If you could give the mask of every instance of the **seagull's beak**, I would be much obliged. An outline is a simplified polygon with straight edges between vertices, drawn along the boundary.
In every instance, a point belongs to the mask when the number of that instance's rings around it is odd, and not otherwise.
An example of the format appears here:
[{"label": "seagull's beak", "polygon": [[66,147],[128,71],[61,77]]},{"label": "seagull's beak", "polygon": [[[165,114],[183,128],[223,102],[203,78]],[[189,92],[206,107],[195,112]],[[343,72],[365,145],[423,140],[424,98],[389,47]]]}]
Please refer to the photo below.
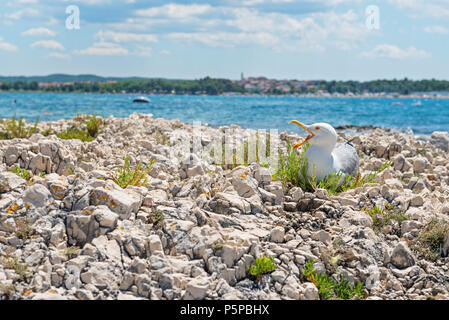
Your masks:
[{"label": "seagull's beak", "polygon": [[296,120],[293,120],[288,123],[292,123],[297,125],[301,128],[311,134],[305,138],[307,139],[304,140],[304,141],[294,145],[292,148],[295,149],[307,143],[310,139],[314,137],[315,135],[313,132],[308,129],[307,128],[304,124]]}]

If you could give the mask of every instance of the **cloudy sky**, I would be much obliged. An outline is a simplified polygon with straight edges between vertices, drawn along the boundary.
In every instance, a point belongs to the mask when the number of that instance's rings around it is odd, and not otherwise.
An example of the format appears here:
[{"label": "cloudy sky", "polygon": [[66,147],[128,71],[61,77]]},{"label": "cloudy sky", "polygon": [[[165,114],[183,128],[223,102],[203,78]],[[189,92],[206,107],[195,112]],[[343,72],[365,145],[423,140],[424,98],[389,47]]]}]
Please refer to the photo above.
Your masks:
[{"label": "cloudy sky", "polygon": [[[0,0],[0,75],[44,75],[54,73],[84,74],[88,73],[106,76],[138,76],[193,79],[206,76],[239,79],[241,71],[247,76],[264,76],[285,79],[367,80],[381,78],[404,78],[419,79],[426,78],[449,79],[449,0],[241,0],[195,1],[177,0],[169,1],[147,0]],[[72,27],[75,20],[66,12],[67,6],[79,7],[80,29],[67,28],[67,20]]]}]

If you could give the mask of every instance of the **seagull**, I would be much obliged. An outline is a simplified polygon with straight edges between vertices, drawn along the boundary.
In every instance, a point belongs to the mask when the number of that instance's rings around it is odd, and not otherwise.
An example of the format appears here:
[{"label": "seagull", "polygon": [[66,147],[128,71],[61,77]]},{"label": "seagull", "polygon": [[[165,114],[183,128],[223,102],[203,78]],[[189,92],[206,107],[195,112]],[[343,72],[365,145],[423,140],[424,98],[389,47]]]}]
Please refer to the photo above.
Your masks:
[{"label": "seagull", "polygon": [[289,122],[297,125],[309,133],[305,140],[293,146],[293,150],[309,142],[309,146],[304,155],[307,159],[308,163],[308,167],[307,176],[313,176],[315,166],[315,174],[317,181],[321,181],[327,176],[331,174],[341,172],[344,176],[349,175],[355,177],[359,169],[359,159],[355,148],[349,142],[341,143],[337,143],[337,134],[334,128],[329,123],[317,123],[310,125],[306,125],[296,120],[293,120]]}]

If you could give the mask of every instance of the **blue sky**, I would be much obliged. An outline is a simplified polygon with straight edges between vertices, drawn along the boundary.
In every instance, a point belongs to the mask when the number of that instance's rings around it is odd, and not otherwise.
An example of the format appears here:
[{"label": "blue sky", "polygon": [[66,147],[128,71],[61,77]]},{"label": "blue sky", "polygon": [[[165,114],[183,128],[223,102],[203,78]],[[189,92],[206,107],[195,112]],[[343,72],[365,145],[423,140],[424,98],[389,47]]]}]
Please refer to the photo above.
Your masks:
[{"label": "blue sky", "polygon": [[[264,76],[282,79],[370,80],[380,78],[402,78],[421,79],[426,78],[449,79],[449,0],[296,0],[222,0],[216,1],[98,0],[1,0],[0,13],[0,75],[43,75],[55,73],[83,74],[87,73],[108,76],[137,76],[194,79],[207,76],[239,79],[241,71],[247,76]],[[66,8],[74,4],[80,9],[80,30],[66,29]],[[367,6],[378,7],[379,28],[373,28],[366,13]]]}]

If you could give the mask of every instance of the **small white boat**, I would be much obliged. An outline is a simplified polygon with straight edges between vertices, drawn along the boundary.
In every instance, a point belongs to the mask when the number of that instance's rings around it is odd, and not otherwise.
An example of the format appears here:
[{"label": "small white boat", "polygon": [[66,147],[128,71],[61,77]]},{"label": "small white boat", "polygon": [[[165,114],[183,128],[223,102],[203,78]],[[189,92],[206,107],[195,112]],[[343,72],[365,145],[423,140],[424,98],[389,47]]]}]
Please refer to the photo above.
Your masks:
[{"label": "small white boat", "polygon": [[421,106],[422,104],[422,102],[421,101],[417,101],[417,102],[412,103],[412,106]]},{"label": "small white boat", "polygon": [[143,96],[139,96],[141,97],[137,97],[133,99],[133,102],[136,103],[149,103],[151,102],[150,99],[147,98]]}]

